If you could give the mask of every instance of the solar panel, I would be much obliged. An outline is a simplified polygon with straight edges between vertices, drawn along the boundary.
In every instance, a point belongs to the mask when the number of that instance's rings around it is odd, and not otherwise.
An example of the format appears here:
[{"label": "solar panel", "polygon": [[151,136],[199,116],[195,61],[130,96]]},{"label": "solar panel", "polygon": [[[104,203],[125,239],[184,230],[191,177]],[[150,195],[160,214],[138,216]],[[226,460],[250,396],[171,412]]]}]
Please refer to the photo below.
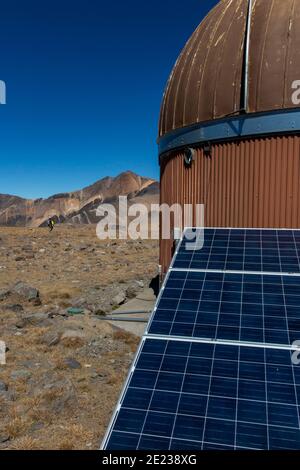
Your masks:
[{"label": "solar panel", "polygon": [[191,247],[191,238],[193,234],[199,235],[201,229],[187,229],[175,260],[173,264],[173,268],[216,270],[245,271],[300,273],[300,231],[296,230],[217,229],[204,229],[204,247],[200,250],[186,250],[187,246]]},{"label": "solar panel", "polygon": [[295,349],[294,341],[300,340],[300,230],[205,229],[203,249],[191,249],[191,233],[201,234],[200,229],[187,229],[176,251],[130,373],[103,443],[103,448],[111,450],[157,450],[300,449],[300,367],[293,363],[291,356]]},{"label": "solar panel", "polygon": [[111,430],[107,438],[106,449],[172,450],[181,449],[300,449],[299,399],[300,395],[300,369],[292,365],[291,354],[288,350],[184,341],[145,339],[143,345],[123,396]]},{"label": "solar panel", "polygon": [[291,345],[294,341],[300,339],[300,276],[275,275],[265,274],[260,275],[250,274],[233,274],[222,272],[196,272],[172,270],[166,282],[148,329],[149,334],[162,335],[181,336],[239,341],[281,344]]}]

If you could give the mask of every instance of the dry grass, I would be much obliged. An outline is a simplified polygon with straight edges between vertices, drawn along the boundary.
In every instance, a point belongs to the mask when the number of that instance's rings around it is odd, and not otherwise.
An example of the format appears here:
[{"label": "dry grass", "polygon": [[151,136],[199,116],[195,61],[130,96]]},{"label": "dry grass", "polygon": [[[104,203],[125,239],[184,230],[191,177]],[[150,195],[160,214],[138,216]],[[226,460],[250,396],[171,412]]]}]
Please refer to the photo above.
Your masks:
[{"label": "dry grass", "polygon": [[63,338],[61,341],[61,343],[64,347],[69,348],[79,348],[83,346],[84,344],[84,340],[80,338]]},{"label": "dry grass", "polygon": [[29,436],[23,436],[13,441],[11,448],[13,450],[38,450],[38,441]]},{"label": "dry grass", "polygon": [[13,439],[24,434],[28,429],[29,427],[28,421],[22,417],[18,416],[10,420],[10,421],[6,426],[6,431],[10,438]]},{"label": "dry grass", "polygon": [[123,330],[118,330],[113,332],[113,338],[115,341],[119,341],[124,343],[129,346],[130,346],[131,350],[131,351],[135,351],[138,345],[140,340],[138,337],[131,334]]},{"label": "dry grass", "polygon": [[119,374],[117,372],[113,371],[110,375],[107,381],[107,384],[110,385],[117,385],[119,382]]},{"label": "dry grass", "polygon": [[72,438],[66,437],[61,442],[59,446],[59,450],[65,450],[63,451],[70,450],[74,450],[76,447],[76,443]]},{"label": "dry grass", "polygon": [[[57,311],[57,305],[65,308],[75,304],[75,299],[86,296],[110,284],[139,279],[150,279],[156,272],[156,246],[150,242],[139,246],[118,242],[111,250],[107,241],[101,242],[95,237],[95,227],[67,227],[56,227],[51,237],[46,229],[0,228],[1,245],[0,264],[7,267],[0,270],[0,289],[8,287],[18,280],[24,281],[40,290],[42,305],[38,306],[13,298],[0,303],[0,337],[8,344],[7,363],[1,370],[1,380],[8,384],[9,398],[0,407],[0,417],[1,429],[10,436],[10,441],[0,444],[0,449],[97,449],[111,416],[131,362],[130,353],[136,350],[139,339],[121,330],[115,330],[106,322],[95,321],[92,317],[83,316],[66,319],[60,316],[53,317],[53,326],[45,327],[31,325],[16,330],[16,323],[24,314]],[[51,347],[44,343],[45,332],[59,332],[74,326],[78,331],[83,327],[86,338],[66,339]],[[18,262],[14,261],[17,254],[22,255],[23,245],[32,244],[35,258]],[[56,388],[45,389],[45,384],[55,383],[66,379],[70,385],[70,400],[66,399],[69,391]],[[64,360],[70,356],[82,363],[82,368],[74,370],[66,367]],[[29,379],[12,380],[12,372],[21,369],[30,371]],[[100,343],[101,349],[98,355],[91,354],[89,343],[103,337]],[[5,304],[22,303],[24,310],[21,314],[5,309]],[[82,244],[90,245],[96,251],[78,250]],[[61,413],[54,411],[61,400],[63,408]],[[70,251],[65,251],[67,244],[71,245]]]}]

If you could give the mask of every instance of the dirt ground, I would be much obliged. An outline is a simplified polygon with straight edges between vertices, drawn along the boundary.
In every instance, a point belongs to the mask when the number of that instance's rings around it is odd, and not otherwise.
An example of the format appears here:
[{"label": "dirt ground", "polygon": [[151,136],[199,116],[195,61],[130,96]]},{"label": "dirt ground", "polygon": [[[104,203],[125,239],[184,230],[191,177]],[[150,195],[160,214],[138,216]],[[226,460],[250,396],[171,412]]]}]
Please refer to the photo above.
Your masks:
[{"label": "dirt ground", "polygon": [[[146,287],[157,273],[158,251],[157,241],[98,241],[94,226],[63,226],[56,226],[52,234],[43,228],[0,228],[0,340],[7,344],[6,365],[0,365],[0,449],[98,449],[138,345],[138,338],[103,321],[105,313],[113,310]],[[70,307],[77,309],[69,311]]]}]

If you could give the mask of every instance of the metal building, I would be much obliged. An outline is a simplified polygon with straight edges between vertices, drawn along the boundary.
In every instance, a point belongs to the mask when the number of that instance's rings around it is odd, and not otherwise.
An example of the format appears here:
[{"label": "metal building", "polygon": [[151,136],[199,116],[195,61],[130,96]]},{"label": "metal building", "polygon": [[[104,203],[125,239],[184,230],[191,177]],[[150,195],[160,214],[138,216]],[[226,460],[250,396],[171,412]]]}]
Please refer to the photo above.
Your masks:
[{"label": "metal building", "polygon": [[[300,0],[221,0],[202,22],[191,37],[177,60],[166,87],[162,103],[159,127],[159,151],[161,174],[161,203],[205,204],[205,225],[219,227],[250,227],[299,228],[300,224],[300,68]],[[164,273],[169,265],[172,254],[173,240],[161,240],[160,261]]]}]

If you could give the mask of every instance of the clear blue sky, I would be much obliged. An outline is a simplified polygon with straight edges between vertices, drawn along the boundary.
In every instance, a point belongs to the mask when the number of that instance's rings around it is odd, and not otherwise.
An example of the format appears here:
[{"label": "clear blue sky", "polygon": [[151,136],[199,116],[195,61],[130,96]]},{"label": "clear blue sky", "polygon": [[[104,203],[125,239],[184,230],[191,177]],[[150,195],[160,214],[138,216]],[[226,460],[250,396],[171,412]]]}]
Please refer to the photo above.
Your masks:
[{"label": "clear blue sky", "polygon": [[129,169],[145,176],[159,178],[156,141],[160,103],[167,78],[182,47],[205,14],[216,4],[218,0],[110,0],[11,0],[0,4],[0,46],[1,54],[0,77],[7,84],[7,105],[0,105],[0,156],[1,160],[0,193],[16,194],[28,198],[46,197],[52,194],[81,188],[107,175],[115,176],[122,171]]}]

